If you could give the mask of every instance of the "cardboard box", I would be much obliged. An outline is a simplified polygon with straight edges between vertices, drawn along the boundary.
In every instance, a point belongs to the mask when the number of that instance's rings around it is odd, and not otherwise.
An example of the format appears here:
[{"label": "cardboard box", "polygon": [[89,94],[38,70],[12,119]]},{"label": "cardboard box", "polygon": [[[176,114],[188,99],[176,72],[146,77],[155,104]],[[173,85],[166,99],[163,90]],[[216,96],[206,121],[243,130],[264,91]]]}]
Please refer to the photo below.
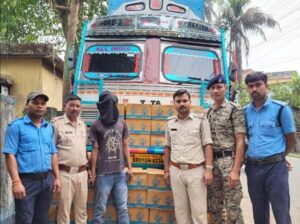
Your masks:
[{"label": "cardboard box", "polygon": [[176,112],[173,105],[152,105],[152,119],[155,120],[167,120],[168,117],[172,116],[177,113]]},{"label": "cardboard box", "polygon": [[166,191],[152,190],[148,190],[147,195],[147,206],[148,208],[165,209],[170,210],[174,209],[174,204],[173,195],[171,191]]},{"label": "cardboard box", "polygon": [[147,120],[139,119],[141,120],[135,119],[128,119],[126,121],[128,128],[130,134],[148,134],[149,136],[151,129],[151,120]]},{"label": "cardboard box", "polygon": [[154,209],[150,209],[149,214],[149,224],[176,224],[175,213],[173,210],[164,210]]},{"label": "cardboard box", "polygon": [[119,112],[119,116],[122,118],[124,118],[125,112],[125,105],[123,104],[117,104],[117,107]]},{"label": "cardboard box", "polygon": [[150,135],[139,135],[134,134],[130,135],[128,139],[128,143],[129,147],[134,148],[148,148],[150,145]]},{"label": "cardboard box", "polygon": [[126,107],[126,119],[151,119],[151,106],[153,105],[147,104],[127,104]]},{"label": "cardboard box", "polygon": [[55,205],[51,205],[48,212],[49,222],[51,223],[55,223],[57,218],[57,206]]},{"label": "cardboard box", "polygon": [[129,207],[128,210],[129,214],[130,224],[148,224],[149,214],[149,209],[147,208],[133,208]]},{"label": "cardboard box", "polygon": [[165,135],[165,131],[167,127],[167,121],[163,120],[152,120],[151,123],[151,135],[163,135],[163,136]]},{"label": "cardboard box", "polygon": [[94,207],[95,199],[96,194],[95,189],[88,189],[88,193],[87,206],[90,207]]},{"label": "cardboard box", "polygon": [[52,199],[51,204],[54,205],[58,205],[59,203],[60,197],[60,193],[53,193],[52,195]]},{"label": "cardboard box", "polygon": [[165,183],[164,178],[164,171],[161,169],[154,169],[148,168],[150,169],[147,169],[148,176],[147,179],[147,185],[148,189],[157,190],[170,190],[170,186]]},{"label": "cardboard box", "polygon": [[146,207],[147,195],[147,190],[145,189],[129,189],[128,192],[128,207]]},{"label": "cardboard box", "polygon": [[133,173],[133,177],[131,182],[128,182],[128,188],[131,189],[147,189],[147,170],[140,168],[134,168],[132,169]]},{"label": "cardboard box", "polygon": [[205,112],[203,107],[199,106],[193,106],[192,105],[191,110],[192,113],[201,114]]},{"label": "cardboard box", "polygon": [[151,141],[150,146],[153,148],[163,148],[165,144],[165,136],[163,135],[151,135]]},{"label": "cardboard box", "polygon": [[[116,207],[114,206],[107,206],[106,208],[106,212],[104,216],[104,219],[105,223],[116,224],[117,224],[118,219]],[[88,218],[89,219],[90,219],[89,215]]]}]

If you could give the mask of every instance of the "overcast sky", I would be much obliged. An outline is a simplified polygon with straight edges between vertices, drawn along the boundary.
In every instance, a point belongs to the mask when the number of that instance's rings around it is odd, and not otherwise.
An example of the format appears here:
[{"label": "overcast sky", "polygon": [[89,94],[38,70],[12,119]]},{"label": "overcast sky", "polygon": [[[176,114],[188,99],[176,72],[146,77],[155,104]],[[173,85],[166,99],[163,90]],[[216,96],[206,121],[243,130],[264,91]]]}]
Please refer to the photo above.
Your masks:
[{"label": "overcast sky", "polygon": [[266,35],[267,41],[264,41],[263,38],[253,35],[249,35],[250,45],[250,53],[248,59],[248,65],[245,60],[244,68],[250,68],[257,70],[268,72],[282,71],[293,70],[297,70],[300,76],[300,0],[253,0],[251,5],[260,7],[265,12],[273,16],[279,23],[281,29],[277,29],[273,30],[269,29],[264,30]]}]

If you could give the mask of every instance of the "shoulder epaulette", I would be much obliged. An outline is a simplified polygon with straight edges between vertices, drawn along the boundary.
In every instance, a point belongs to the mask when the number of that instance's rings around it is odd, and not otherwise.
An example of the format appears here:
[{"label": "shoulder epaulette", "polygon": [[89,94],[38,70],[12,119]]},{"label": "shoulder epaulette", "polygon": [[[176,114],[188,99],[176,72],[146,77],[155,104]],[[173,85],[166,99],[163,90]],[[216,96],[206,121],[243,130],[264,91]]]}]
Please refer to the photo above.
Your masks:
[{"label": "shoulder epaulette", "polygon": [[55,117],[51,119],[51,123],[55,123],[55,122],[64,118],[64,116],[57,116],[59,117]]},{"label": "shoulder epaulette", "polygon": [[172,120],[176,118],[176,116],[171,116],[166,119],[168,120]]},{"label": "shoulder epaulette", "polygon": [[8,123],[8,127],[9,126],[16,122],[17,121],[23,120],[25,118],[23,117],[19,118],[18,118]]},{"label": "shoulder epaulette", "polygon": [[194,117],[202,119],[205,118],[205,114],[204,113],[200,114],[197,114],[193,113],[193,115]]},{"label": "shoulder epaulette", "polygon": [[283,106],[289,105],[285,102],[284,102],[272,99],[272,102],[279,105],[285,107]]}]

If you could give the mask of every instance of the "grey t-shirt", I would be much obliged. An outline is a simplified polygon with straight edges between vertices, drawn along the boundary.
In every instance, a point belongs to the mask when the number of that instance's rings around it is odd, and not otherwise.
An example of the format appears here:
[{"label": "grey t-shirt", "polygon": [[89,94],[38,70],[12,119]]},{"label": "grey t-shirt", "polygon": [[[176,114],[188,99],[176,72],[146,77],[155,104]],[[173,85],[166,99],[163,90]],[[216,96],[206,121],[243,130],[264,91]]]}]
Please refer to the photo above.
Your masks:
[{"label": "grey t-shirt", "polygon": [[97,175],[101,175],[117,173],[121,172],[124,168],[123,140],[123,139],[128,137],[128,129],[126,124],[123,119],[119,118],[117,122],[111,125],[104,125],[100,120],[96,120],[93,124],[90,129],[90,138],[91,142],[98,144],[99,148],[96,167],[96,171]]}]

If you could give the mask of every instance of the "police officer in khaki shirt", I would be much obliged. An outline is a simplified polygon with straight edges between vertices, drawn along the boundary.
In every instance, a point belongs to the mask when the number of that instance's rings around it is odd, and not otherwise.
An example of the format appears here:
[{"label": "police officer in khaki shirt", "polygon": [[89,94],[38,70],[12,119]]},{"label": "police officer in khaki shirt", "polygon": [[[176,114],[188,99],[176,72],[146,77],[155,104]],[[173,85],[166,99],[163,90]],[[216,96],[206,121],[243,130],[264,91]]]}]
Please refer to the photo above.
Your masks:
[{"label": "police officer in khaki shirt", "polygon": [[171,184],[174,200],[176,220],[178,224],[207,224],[207,186],[211,183],[213,178],[212,173],[212,142],[209,123],[205,115],[199,115],[190,113],[191,99],[190,94],[187,90],[181,89],[175,92],[173,96],[174,105],[177,112],[177,116],[169,118],[167,126],[165,147],[164,168],[165,175],[164,176],[166,182]]},{"label": "police officer in khaki shirt", "polygon": [[81,99],[77,96],[71,95],[66,98],[65,109],[65,114],[52,120],[55,131],[55,136],[56,146],[58,150],[58,159],[60,174],[60,178],[62,186],[58,206],[58,215],[57,220],[58,224],[65,224],[70,223],[70,215],[71,205],[73,204],[76,224],[82,224],[87,223],[87,209],[86,207],[88,191],[88,178],[87,165],[88,163],[86,151],[86,126],[84,122],[78,118],[81,111]]}]

